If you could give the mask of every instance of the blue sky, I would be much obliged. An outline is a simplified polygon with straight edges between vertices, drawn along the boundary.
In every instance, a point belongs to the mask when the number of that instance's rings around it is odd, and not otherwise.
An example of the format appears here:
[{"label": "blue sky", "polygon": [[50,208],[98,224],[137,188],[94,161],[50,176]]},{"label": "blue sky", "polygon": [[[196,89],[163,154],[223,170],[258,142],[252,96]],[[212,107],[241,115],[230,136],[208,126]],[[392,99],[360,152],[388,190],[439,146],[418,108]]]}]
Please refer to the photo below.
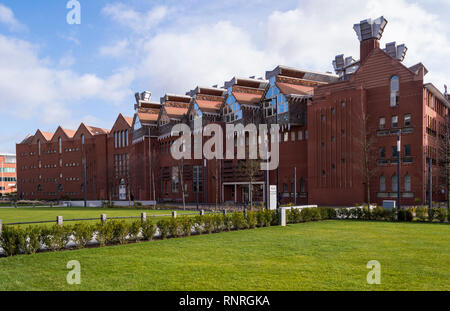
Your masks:
[{"label": "blue sky", "polygon": [[81,121],[94,126],[110,128],[118,114],[133,115],[134,92],[150,90],[155,101],[166,92],[183,93],[199,85],[219,85],[235,76],[262,76],[279,64],[318,71],[332,71],[331,62],[335,55],[343,53],[347,56],[359,57],[359,44],[351,25],[365,18],[384,15],[389,21],[381,41],[382,45],[389,42],[405,43],[409,49],[404,63],[410,66],[420,61],[431,71],[425,78],[443,91],[444,82],[450,85],[450,35],[450,0],[411,1],[407,0],[342,0],[274,1],[256,0],[202,1],[198,0],[176,1],[153,1],[135,0],[127,1],[81,0],[81,25],[69,25],[66,21],[68,0],[0,0],[0,110],[2,117],[0,139],[0,152],[15,152],[15,144],[39,128],[52,132],[59,126],[75,129]]}]

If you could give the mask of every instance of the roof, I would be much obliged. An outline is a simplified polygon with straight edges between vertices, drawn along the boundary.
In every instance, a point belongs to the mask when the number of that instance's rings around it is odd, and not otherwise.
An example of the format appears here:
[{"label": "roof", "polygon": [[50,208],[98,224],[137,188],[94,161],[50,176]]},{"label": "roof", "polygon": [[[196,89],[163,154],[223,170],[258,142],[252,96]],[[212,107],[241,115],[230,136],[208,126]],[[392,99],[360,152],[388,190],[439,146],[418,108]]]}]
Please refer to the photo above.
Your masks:
[{"label": "roof", "polygon": [[44,132],[39,130],[44,137],[47,141],[51,140],[54,134],[55,133],[48,132]]},{"label": "roof", "polygon": [[197,99],[196,98],[196,103],[197,103],[199,107],[202,112],[211,113],[216,113],[221,110],[220,109],[222,105],[222,101],[203,100]]},{"label": "roof", "polygon": [[34,135],[28,134],[23,140],[21,143],[22,144],[27,144],[31,143],[34,137]]},{"label": "roof", "polygon": [[283,94],[288,95],[292,95],[290,94],[297,95],[312,95],[315,88],[301,85],[291,84],[280,82],[276,82],[276,85],[280,90]]},{"label": "roof", "polygon": [[182,116],[187,113],[188,109],[189,108],[174,107],[170,106],[166,106],[165,109],[169,118],[178,118]]},{"label": "roof", "polygon": [[131,127],[133,122],[133,118],[132,117],[124,116],[123,117],[130,127]]},{"label": "roof", "polygon": [[96,127],[92,127],[92,126],[85,125],[86,127],[92,135],[108,134],[109,132],[109,130]]},{"label": "roof", "polygon": [[158,118],[159,111],[155,113],[152,112],[152,113],[139,112],[137,113],[138,117],[141,122],[156,122]]},{"label": "roof", "polygon": [[450,104],[443,94],[431,83],[427,83],[423,85],[425,86],[424,87],[430,91],[433,95],[441,101],[448,107],[450,108]]},{"label": "roof", "polygon": [[261,100],[262,94],[255,94],[238,92],[234,92],[232,93],[236,100],[238,102],[241,104],[248,104],[252,105],[255,104],[259,104],[260,100]]},{"label": "roof", "polygon": [[274,70],[270,71],[266,71],[266,79],[270,79],[272,76],[281,75],[313,81],[320,82],[329,83],[337,81],[339,77],[336,75],[328,73],[323,73],[307,70],[298,69],[286,66],[278,65]]},{"label": "roof", "polygon": [[74,134],[75,136],[76,131],[68,129],[61,128],[64,133],[70,138],[73,138]]}]

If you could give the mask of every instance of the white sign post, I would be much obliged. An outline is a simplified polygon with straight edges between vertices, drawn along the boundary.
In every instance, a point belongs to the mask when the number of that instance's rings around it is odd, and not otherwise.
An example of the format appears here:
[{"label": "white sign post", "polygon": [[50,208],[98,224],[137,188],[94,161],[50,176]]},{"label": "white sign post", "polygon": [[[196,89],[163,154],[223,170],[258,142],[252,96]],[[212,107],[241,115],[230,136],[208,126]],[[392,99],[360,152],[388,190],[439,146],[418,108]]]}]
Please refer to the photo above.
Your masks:
[{"label": "white sign post", "polygon": [[272,210],[276,210],[277,206],[277,186],[275,185],[270,185],[270,197],[269,204],[270,202],[269,209]]}]

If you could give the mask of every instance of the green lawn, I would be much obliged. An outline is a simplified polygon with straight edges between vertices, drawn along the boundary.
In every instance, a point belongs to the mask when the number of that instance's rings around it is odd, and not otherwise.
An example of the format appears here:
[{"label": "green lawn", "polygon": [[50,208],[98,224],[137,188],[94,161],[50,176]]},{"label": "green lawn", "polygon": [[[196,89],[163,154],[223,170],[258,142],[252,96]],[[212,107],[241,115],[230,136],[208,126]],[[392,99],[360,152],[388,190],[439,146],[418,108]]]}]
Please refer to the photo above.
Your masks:
[{"label": "green lawn", "polygon": [[[450,290],[450,226],[438,224],[338,221],[325,221],[223,233],[100,248],[96,248],[4,258],[0,258],[0,290]],[[69,260],[78,260],[81,264],[81,285],[68,285],[66,281],[67,272],[66,265]],[[366,281],[367,270],[366,265],[369,260],[378,260],[381,265],[381,285],[368,285]]]},{"label": "green lawn", "polygon": [[[5,223],[29,222],[35,221],[56,220],[56,216],[63,216],[63,219],[97,218],[100,219],[100,214],[105,214],[109,217],[132,216],[140,216],[142,212],[146,212],[147,216],[156,215],[164,215],[171,214],[172,210],[150,210],[130,208],[111,208],[67,207],[56,207],[52,208],[48,207],[37,207],[35,208],[0,208],[0,217],[5,225]],[[183,211],[177,211],[177,214],[183,214]],[[193,213],[188,211],[185,213]]]}]

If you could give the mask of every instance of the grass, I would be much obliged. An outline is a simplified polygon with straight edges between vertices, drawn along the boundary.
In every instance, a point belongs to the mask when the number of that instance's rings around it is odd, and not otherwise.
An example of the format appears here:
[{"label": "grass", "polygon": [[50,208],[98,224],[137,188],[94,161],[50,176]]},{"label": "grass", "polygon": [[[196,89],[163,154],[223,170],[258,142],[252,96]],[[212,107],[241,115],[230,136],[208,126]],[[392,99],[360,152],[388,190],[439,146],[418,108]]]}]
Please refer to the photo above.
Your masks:
[{"label": "grass", "polygon": [[[4,258],[0,258],[0,290],[450,290],[450,226],[436,224],[343,221],[324,221],[224,233],[100,248],[96,248]],[[81,264],[81,285],[68,285],[66,281],[66,263],[71,260],[78,260]],[[366,265],[369,260],[378,260],[381,265],[381,285],[368,285],[366,281],[367,270]]]},{"label": "grass", "polygon": [[[129,208],[106,208],[72,207],[38,207],[34,208],[0,208],[0,218],[4,224],[6,223],[29,222],[35,221],[56,220],[56,216],[63,216],[63,220],[66,219],[94,218],[98,218],[97,223],[99,220],[101,214],[105,214],[109,217],[130,216],[140,216],[142,212],[146,212],[147,216],[156,215],[166,215],[171,214],[171,210],[152,210]],[[183,214],[185,211],[177,211],[177,214]]]}]

